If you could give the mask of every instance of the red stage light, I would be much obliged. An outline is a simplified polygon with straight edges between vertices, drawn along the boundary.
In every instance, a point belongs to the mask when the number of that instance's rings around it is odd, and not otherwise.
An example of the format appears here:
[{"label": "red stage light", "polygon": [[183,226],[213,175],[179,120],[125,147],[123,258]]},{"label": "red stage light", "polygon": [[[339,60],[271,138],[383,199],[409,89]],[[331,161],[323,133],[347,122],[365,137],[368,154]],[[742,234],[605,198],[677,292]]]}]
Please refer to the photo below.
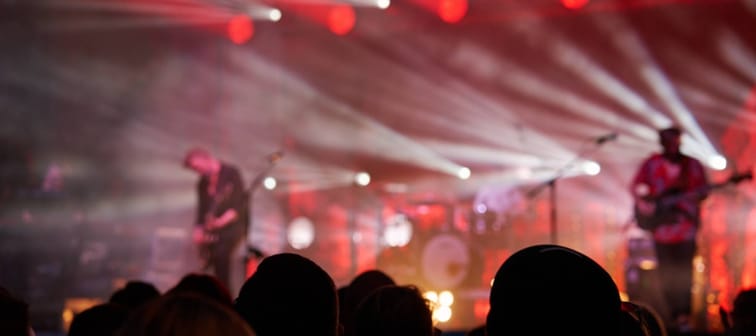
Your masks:
[{"label": "red stage light", "polygon": [[438,14],[442,20],[448,23],[457,23],[465,16],[468,9],[468,0],[440,0],[438,7]]},{"label": "red stage light", "polygon": [[328,15],[328,27],[335,35],[346,35],[353,29],[356,21],[356,16],[353,8],[348,5],[339,5],[331,8]]},{"label": "red stage light", "polygon": [[565,8],[573,10],[579,9],[583,7],[588,4],[589,0],[561,0],[562,3]]},{"label": "red stage light", "polygon": [[228,36],[231,41],[236,44],[240,45],[245,43],[251,39],[254,34],[254,28],[253,23],[250,17],[246,15],[235,15],[229,22],[227,27],[228,31]]}]

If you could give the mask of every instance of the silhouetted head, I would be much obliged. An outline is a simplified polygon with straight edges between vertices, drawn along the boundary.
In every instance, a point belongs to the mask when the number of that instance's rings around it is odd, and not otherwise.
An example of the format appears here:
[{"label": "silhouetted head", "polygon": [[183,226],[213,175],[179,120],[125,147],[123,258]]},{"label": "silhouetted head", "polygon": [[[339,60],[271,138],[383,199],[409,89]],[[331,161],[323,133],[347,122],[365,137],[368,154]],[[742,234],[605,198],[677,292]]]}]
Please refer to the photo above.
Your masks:
[{"label": "silhouetted head", "polygon": [[666,330],[661,318],[659,316],[653,309],[645,305],[632,302],[621,302],[622,316],[622,335],[635,335],[658,336],[666,336]]},{"label": "silhouetted head", "polygon": [[384,272],[377,270],[368,270],[355,277],[349,285],[345,287],[343,301],[339,302],[343,315],[339,316],[347,334],[351,334],[351,327],[354,314],[362,301],[376,290],[384,286],[395,285],[395,281]]},{"label": "silhouetted head", "polygon": [[739,292],[734,301],[732,315],[733,329],[737,332],[743,335],[748,334],[753,335],[756,331],[756,289],[744,289]]},{"label": "silhouetted head", "polygon": [[380,287],[362,301],[354,315],[354,335],[359,336],[433,336],[433,326],[431,312],[427,301],[416,287],[410,286],[391,286]]},{"label": "silhouetted head", "polygon": [[246,323],[232,309],[205,296],[193,293],[180,292],[182,293],[169,293],[148,304],[136,312],[129,318],[118,336],[224,336],[228,335],[241,336],[251,336],[255,335]]},{"label": "silhouetted head", "polygon": [[338,306],[335,286],[333,280],[322,268],[312,261],[299,255],[288,253],[282,253],[265,258],[260,264],[254,275],[245,282],[235,303],[235,308],[252,327],[258,335],[264,336],[273,335],[294,335],[335,336],[338,329]]},{"label": "silhouetted head", "polygon": [[186,275],[180,280],[178,284],[168,291],[168,293],[194,293],[202,295],[214,300],[226,306],[231,307],[233,306],[233,300],[229,290],[215,277],[211,275],[191,273]]},{"label": "silhouetted head", "polygon": [[498,270],[490,294],[490,309],[487,319],[488,336],[511,335],[617,335],[620,318],[620,302],[618,289],[609,274],[598,264],[586,256],[572,249],[555,245],[537,245],[520,250],[507,259]]},{"label": "silhouetted head", "polygon": [[115,335],[125,323],[129,315],[129,310],[124,306],[112,303],[103,303],[105,304],[96,305],[77,314],[72,321],[69,330],[68,336],[104,336]]},{"label": "silhouetted head", "polygon": [[192,170],[202,175],[209,175],[218,172],[221,166],[220,161],[216,158],[208,151],[202,148],[193,148],[186,153],[183,163],[184,167]]},{"label": "silhouetted head", "polygon": [[30,328],[30,322],[28,306],[24,301],[16,298],[8,291],[0,286],[0,329],[3,333],[3,335],[14,336],[27,336]]},{"label": "silhouetted head", "polygon": [[663,150],[665,156],[672,157],[679,156],[681,143],[682,131],[679,127],[669,127],[658,131],[659,137],[659,141],[662,146]]},{"label": "silhouetted head", "polygon": [[131,310],[138,308],[150,301],[159,297],[160,293],[154,285],[143,281],[129,281],[124,287],[114,292],[110,297],[109,302],[121,305]]}]

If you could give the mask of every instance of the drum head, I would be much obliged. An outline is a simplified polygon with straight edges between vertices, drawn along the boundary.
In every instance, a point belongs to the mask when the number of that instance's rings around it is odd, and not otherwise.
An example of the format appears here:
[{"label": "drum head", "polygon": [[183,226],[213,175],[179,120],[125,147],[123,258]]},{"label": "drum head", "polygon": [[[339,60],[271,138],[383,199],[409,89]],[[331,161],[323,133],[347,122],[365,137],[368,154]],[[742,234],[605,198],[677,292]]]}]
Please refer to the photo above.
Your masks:
[{"label": "drum head", "polygon": [[439,234],[428,240],[422,251],[421,260],[421,269],[423,275],[430,285],[438,289],[452,289],[457,287],[463,283],[469,274],[471,259],[470,251],[466,243],[459,236],[452,234]]}]

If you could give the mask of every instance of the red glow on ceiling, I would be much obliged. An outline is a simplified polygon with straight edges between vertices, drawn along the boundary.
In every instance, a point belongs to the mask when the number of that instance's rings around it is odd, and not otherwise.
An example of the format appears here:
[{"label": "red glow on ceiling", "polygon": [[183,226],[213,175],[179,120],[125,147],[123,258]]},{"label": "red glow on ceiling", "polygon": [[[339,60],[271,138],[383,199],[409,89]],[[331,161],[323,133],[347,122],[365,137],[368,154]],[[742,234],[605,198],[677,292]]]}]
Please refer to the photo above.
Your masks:
[{"label": "red glow on ceiling", "polygon": [[246,15],[236,15],[229,21],[227,29],[228,29],[228,36],[231,41],[236,44],[240,45],[245,43],[251,39],[254,34],[254,28],[253,23],[250,17]]},{"label": "red glow on ceiling", "polygon": [[438,14],[442,20],[448,23],[456,23],[460,21],[466,15],[468,8],[468,0],[440,0],[438,7]]},{"label": "red glow on ceiling", "polygon": [[583,7],[588,4],[589,0],[561,0],[562,3],[565,8],[574,10],[579,9]]},{"label": "red glow on ceiling", "polygon": [[328,15],[328,27],[335,35],[346,35],[354,28],[356,20],[356,16],[353,8],[348,5],[339,5],[331,8]]}]

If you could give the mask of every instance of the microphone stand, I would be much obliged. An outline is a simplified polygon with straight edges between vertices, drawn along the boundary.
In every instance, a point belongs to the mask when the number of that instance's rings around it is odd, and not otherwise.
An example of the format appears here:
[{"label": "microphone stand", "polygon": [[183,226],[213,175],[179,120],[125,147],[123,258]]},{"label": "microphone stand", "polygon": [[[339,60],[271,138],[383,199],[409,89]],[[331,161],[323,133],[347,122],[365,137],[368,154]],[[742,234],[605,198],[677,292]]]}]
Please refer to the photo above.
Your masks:
[{"label": "microphone stand", "polygon": [[248,194],[249,216],[245,238],[246,256],[247,261],[253,255],[257,260],[265,256],[265,254],[253,245],[250,238],[254,221],[254,194],[267,176],[269,172],[273,169],[278,161],[282,158],[283,154],[276,152],[275,153],[268,155],[268,164],[262,171],[258,172],[249,186]]},{"label": "microphone stand", "polygon": [[577,162],[584,157],[597,151],[604,144],[609,141],[616,139],[616,134],[613,135],[600,137],[590,142],[596,145],[591,147],[583,146],[583,150],[557,170],[553,176],[527,192],[527,196],[531,199],[540,194],[543,190],[548,188],[549,192],[549,213],[550,235],[550,243],[557,244],[558,240],[557,205],[557,196],[556,192],[558,180],[562,179]]}]

